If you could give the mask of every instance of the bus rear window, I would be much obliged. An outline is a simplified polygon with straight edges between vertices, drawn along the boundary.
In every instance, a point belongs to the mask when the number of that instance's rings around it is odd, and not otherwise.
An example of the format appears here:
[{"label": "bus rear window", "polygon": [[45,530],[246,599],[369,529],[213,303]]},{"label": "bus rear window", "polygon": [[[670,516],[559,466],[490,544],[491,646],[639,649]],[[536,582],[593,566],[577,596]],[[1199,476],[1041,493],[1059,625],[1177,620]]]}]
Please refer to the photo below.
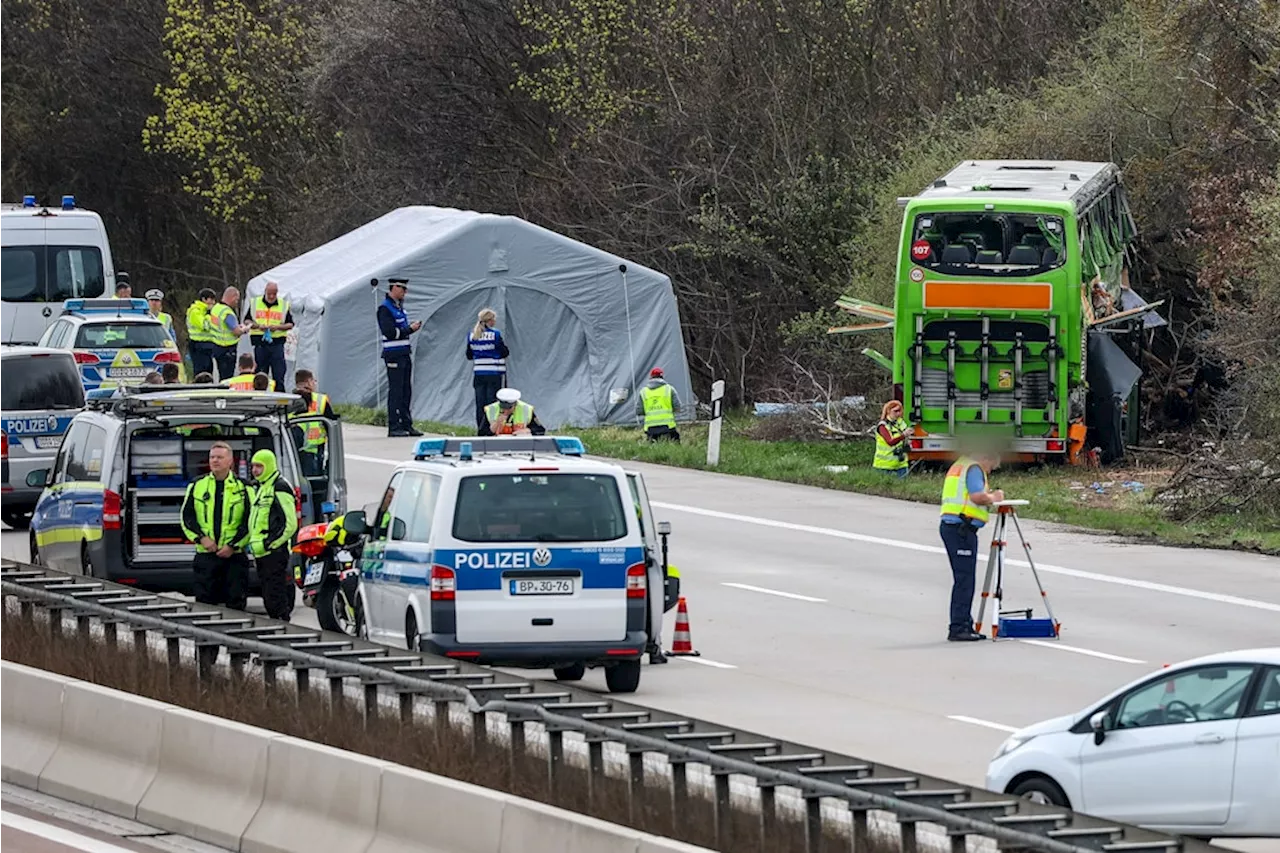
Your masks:
[{"label": "bus rear window", "polygon": [[918,214],[915,219],[909,251],[913,262],[921,266],[949,274],[981,276],[1023,276],[1060,267],[1066,261],[1063,221],[1060,217],[988,211],[980,212]]},{"label": "bus rear window", "polygon": [[453,537],[467,542],[602,542],[624,538],[627,530],[626,516],[616,480],[612,477],[581,474],[552,474],[518,473],[467,477],[461,480],[453,524]]}]

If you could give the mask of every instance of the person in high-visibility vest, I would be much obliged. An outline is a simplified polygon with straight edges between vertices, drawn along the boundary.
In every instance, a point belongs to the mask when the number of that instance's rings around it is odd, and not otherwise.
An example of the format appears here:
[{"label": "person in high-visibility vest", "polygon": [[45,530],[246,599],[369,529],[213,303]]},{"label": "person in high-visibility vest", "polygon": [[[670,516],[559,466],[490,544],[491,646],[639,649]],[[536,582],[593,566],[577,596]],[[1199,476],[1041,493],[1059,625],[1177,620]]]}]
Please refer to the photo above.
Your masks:
[{"label": "person in high-visibility vest", "polygon": [[907,432],[909,427],[903,416],[903,404],[897,400],[890,400],[882,407],[882,416],[875,433],[876,445],[872,468],[900,477],[906,477],[909,470]]},{"label": "person in high-visibility vest", "polygon": [[[261,390],[276,390],[274,382],[268,379],[266,375],[258,372],[253,354],[243,352],[238,359],[238,373],[226,382],[227,386],[236,390],[246,391]],[[256,378],[262,375],[265,386],[261,388],[257,387],[258,383]]]},{"label": "person in high-visibility vest", "polygon": [[234,473],[235,460],[231,446],[219,440],[209,448],[209,473],[187,487],[180,515],[182,529],[188,540],[197,544],[193,564],[194,595],[197,602],[207,604],[225,604],[236,610],[245,610],[248,587],[248,562],[243,550],[249,539],[250,490]]},{"label": "person in high-visibility vest", "polygon": [[217,366],[219,379],[224,381],[232,377],[236,363],[236,351],[239,339],[249,328],[239,322],[236,311],[240,298],[239,290],[234,287],[229,287],[224,290],[222,300],[211,307],[209,314],[209,325],[212,337],[213,359]]},{"label": "person in high-visibility vest", "polygon": [[269,280],[265,286],[263,295],[256,298],[247,306],[245,320],[249,325],[255,360],[260,369],[269,374],[278,388],[284,390],[286,369],[285,346],[287,333],[295,326],[288,299],[281,299],[278,294],[278,283]]},{"label": "person in high-visibility vest", "polygon": [[962,456],[949,468],[942,491],[941,504],[940,534],[948,555],[953,576],[948,641],[975,641],[985,639],[984,635],[975,631],[972,613],[980,530],[988,522],[991,504],[1004,500],[1004,491],[989,489],[988,476],[999,464],[999,454],[992,451],[984,451],[971,456]]},{"label": "person in high-visibility vest", "polygon": [[263,603],[269,617],[289,622],[296,594],[288,576],[288,568],[291,540],[298,527],[298,508],[294,488],[279,474],[275,452],[266,448],[256,451],[250,460],[253,482],[250,491],[247,551],[254,556],[262,591]]},{"label": "person in high-visibility vest", "polygon": [[[304,477],[325,477],[327,473],[326,453],[328,433],[327,425],[311,420],[304,426],[294,427],[294,438],[299,451],[299,457]],[[333,409],[328,395],[318,392],[316,378],[311,370],[300,369],[295,372],[294,390],[307,404],[306,414],[291,416],[291,420],[306,416],[320,415],[325,418],[336,420],[338,416]]]},{"label": "person in high-visibility vest", "polygon": [[196,300],[188,307],[185,317],[188,340],[188,351],[191,361],[193,374],[212,373],[214,369],[213,356],[213,332],[209,325],[210,311],[217,301],[217,294],[211,288],[203,288],[199,292]]},{"label": "person in high-visibility vest", "polygon": [[662,439],[680,442],[680,437],[675,416],[681,407],[680,399],[674,388],[665,381],[662,367],[654,367],[650,372],[650,378],[644,387],[640,389],[636,404],[636,416],[643,419],[643,427],[650,441]]},{"label": "person in high-visibility vest", "polygon": [[484,436],[521,435],[544,435],[546,431],[542,424],[538,422],[533,406],[521,400],[521,392],[512,388],[504,388],[497,392],[497,401],[485,407],[483,411],[484,417],[477,435]]}]

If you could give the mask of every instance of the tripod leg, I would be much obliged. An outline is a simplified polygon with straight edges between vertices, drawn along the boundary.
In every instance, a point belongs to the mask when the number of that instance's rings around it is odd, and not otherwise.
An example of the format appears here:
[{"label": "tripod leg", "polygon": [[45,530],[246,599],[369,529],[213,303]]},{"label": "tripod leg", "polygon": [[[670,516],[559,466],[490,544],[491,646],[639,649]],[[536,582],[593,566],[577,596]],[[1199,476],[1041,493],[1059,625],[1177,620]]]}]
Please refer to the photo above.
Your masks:
[{"label": "tripod leg", "polygon": [[[975,627],[977,634],[982,632],[988,601],[992,594],[992,580],[999,558],[999,544],[1002,537],[1003,516],[998,516],[993,532],[992,544],[988,560],[980,600],[979,612]],[[993,615],[992,626],[998,624],[999,612],[999,602],[993,602]]]},{"label": "tripod leg", "polygon": [[1046,612],[1054,627],[1055,637],[1059,632],[1060,625],[1054,614],[1048,597],[1037,571],[1031,551],[1031,547],[1020,527],[1015,513],[1014,517],[1014,525],[1023,547],[1034,579],[1045,606]]}]

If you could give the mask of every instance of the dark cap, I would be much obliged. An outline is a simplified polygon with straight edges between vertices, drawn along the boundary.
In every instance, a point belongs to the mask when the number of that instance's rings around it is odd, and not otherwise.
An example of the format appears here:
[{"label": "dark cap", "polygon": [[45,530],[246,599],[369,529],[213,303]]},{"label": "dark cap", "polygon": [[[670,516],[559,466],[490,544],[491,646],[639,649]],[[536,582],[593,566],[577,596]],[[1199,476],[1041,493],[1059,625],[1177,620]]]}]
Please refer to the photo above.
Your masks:
[{"label": "dark cap", "polygon": [[407,285],[409,279],[405,278],[388,278],[388,285],[400,285],[402,286]]}]

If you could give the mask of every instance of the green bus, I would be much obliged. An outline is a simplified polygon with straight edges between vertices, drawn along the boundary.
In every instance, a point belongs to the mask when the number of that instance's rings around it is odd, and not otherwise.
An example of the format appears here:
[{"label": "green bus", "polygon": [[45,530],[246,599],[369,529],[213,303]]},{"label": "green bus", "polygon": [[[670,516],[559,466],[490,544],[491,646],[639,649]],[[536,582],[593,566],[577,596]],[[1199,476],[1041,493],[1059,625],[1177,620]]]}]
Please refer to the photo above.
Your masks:
[{"label": "green bus", "polygon": [[1115,164],[1071,161],[990,160],[963,162],[915,196],[898,199],[905,212],[899,245],[893,309],[845,297],[837,305],[874,322],[831,330],[834,334],[891,328],[894,342],[892,360],[870,349],[862,351],[892,371],[895,391],[909,420],[909,458],[944,461],[955,457],[961,437],[975,434],[1000,440],[1016,459],[1080,461],[1096,446],[1105,462],[1123,456],[1125,444],[1137,443],[1139,380],[1143,331],[1165,323],[1130,286],[1129,269],[1136,233],[1119,169]]}]

